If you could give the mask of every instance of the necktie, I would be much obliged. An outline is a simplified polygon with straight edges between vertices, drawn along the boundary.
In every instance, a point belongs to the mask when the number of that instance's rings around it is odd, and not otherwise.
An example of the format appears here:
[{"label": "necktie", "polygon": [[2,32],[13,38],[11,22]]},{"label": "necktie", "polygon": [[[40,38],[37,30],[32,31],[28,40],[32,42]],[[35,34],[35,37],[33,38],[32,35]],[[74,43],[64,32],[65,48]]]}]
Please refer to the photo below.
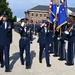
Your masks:
[{"label": "necktie", "polygon": [[4,29],[8,28],[7,27],[7,22],[3,22],[4,26]]},{"label": "necktie", "polygon": [[47,33],[47,28],[45,26],[44,30],[45,28],[45,33]]},{"label": "necktie", "polygon": [[25,33],[26,31],[26,26],[24,29]]}]

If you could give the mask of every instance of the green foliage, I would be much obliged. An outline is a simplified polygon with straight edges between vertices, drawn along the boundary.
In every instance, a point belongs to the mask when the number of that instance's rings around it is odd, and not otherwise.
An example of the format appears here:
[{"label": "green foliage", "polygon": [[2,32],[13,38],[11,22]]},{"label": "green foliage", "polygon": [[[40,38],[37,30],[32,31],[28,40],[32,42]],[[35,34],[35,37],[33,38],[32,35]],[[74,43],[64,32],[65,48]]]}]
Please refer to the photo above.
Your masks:
[{"label": "green foliage", "polygon": [[9,2],[8,4],[7,0],[0,0],[0,12],[7,12],[8,14],[8,22],[9,20],[12,24],[12,28],[14,26],[14,22],[18,19],[17,18],[16,16],[12,17],[12,12],[9,6]]},{"label": "green foliage", "polygon": [[0,12],[7,12],[8,14],[8,19],[11,23],[12,21],[12,12],[10,8],[9,7],[9,2],[8,4],[7,0],[0,0]]},{"label": "green foliage", "polygon": [[13,18],[13,22],[16,22],[17,21],[17,17],[15,15]]}]

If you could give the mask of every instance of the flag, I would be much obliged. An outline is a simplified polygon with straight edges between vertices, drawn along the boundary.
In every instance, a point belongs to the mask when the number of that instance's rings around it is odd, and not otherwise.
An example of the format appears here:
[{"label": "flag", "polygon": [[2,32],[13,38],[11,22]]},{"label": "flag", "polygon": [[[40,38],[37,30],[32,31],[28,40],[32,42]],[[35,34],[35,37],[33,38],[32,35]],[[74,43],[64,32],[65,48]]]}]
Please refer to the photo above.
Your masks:
[{"label": "flag", "polygon": [[49,9],[51,10],[50,17],[50,22],[52,23],[56,15],[57,7],[57,5],[52,3],[53,1],[54,0],[50,0],[50,4]]},{"label": "flag", "polygon": [[51,11],[53,0],[50,0],[49,10],[50,9]]},{"label": "flag", "polygon": [[64,0],[65,4],[65,9],[67,15],[67,0]]},{"label": "flag", "polygon": [[62,4],[61,4],[59,9],[58,18],[57,24],[56,27],[57,27],[56,30],[61,29],[59,28],[67,23],[66,15],[65,6]]}]

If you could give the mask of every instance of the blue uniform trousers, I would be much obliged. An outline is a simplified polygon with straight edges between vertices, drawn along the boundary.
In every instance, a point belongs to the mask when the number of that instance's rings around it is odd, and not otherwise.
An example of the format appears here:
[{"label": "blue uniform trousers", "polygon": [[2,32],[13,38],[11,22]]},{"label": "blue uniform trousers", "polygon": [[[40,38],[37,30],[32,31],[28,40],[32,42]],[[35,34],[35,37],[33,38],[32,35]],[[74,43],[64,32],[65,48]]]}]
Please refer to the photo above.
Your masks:
[{"label": "blue uniform trousers", "polygon": [[68,45],[67,58],[67,63],[70,64],[74,64],[74,51],[75,47],[74,49],[74,43],[73,42],[69,42]]},{"label": "blue uniform trousers", "polygon": [[59,43],[57,39],[57,36],[54,36],[54,56],[58,56],[59,54]]},{"label": "blue uniform trousers", "polygon": [[[0,45],[0,50],[1,48],[0,52],[1,60],[1,64],[4,65],[5,63],[5,68],[8,69],[9,67],[9,53],[10,45]],[[3,49],[4,51],[5,57],[5,61],[3,63]]]},{"label": "blue uniform trousers", "polygon": [[20,40],[19,44],[20,52],[20,56],[21,64],[24,64],[24,60],[23,55],[25,49],[26,53],[25,51],[26,54],[26,66],[30,66],[30,43],[26,43],[26,44],[21,42]]},{"label": "blue uniform trousers", "polygon": [[59,56],[60,61],[61,60],[65,60],[66,58],[66,53],[65,46],[65,42],[60,41],[62,42],[60,43],[61,45]]},{"label": "blue uniform trousers", "polygon": [[50,63],[49,58],[49,51],[48,53],[49,49],[49,44],[39,44],[40,46],[39,57],[39,61],[42,61],[42,56],[44,48],[45,48],[46,61],[47,65],[48,64]]},{"label": "blue uniform trousers", "polygon": [[1,65],[4,65],[3,58],[3,45],[0,45],[0,61]]},{"label": "blue uniform trousers", "polygon": [[54,43],[54,38],[52,36],[53,36],[53,32],[50,32],[51,35],[51,47],[49,47],[50,51],[50,53],[53,53],[54,51],[54,47],[53,49],[54,45],[53,47]]},{"label": "blue uniform trousers", "polygon": [[8,68],[9,68],[9,55],[10,45],[4,45],[4,49],[5,57],[5,67]]}]

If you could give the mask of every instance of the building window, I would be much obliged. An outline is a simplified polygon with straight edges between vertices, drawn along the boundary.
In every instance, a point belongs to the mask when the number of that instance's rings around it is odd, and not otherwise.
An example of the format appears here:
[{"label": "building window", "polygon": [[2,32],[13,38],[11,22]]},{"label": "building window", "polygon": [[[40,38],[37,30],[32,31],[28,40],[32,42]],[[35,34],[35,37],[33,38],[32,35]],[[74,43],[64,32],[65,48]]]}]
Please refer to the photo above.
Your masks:
[{"label": "building window", "polygon": [[46,17],[46,14],[44,14],[44,17]]},{"label": "building window", "polygon": [[34,13],[32,13],[32,16],[34,16]]},{"label": "building window", "polygon": [[42,17],[42,14],[40,14],[40,17]]},{"label": "building window", "polygon": [[36,14],[36,18],[38,15],[39,14]]}]

